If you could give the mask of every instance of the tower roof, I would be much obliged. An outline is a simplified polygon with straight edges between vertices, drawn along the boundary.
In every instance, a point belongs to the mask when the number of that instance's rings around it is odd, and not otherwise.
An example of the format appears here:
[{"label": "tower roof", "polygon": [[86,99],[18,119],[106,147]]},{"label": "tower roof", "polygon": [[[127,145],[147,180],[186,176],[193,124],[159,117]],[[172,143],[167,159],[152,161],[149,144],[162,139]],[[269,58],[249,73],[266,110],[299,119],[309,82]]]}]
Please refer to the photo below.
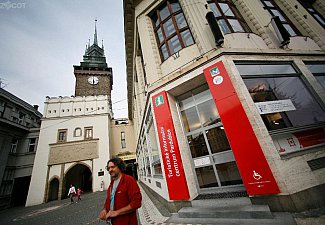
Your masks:
[{"label": "tower roof", "polygon": [[104,52],[104,46],[100,47],[98,46],[97,33],[97,19],[95,19],[95,27],[94,40],[92,45],[90,47],[90,41],[89,39],[89,44],[87,45],[86,46],[85,54],[83,56],[83,62],[80,63],[80,66],[85,67],[98,67],[100,68],[107,67],[106,58]]}]

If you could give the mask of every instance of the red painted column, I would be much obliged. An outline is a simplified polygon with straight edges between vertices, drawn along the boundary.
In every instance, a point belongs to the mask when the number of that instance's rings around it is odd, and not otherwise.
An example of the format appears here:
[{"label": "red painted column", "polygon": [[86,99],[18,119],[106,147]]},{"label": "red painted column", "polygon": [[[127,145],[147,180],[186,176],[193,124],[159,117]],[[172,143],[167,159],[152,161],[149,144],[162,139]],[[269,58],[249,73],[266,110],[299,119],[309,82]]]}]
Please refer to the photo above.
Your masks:
[{"label": "red painted column", "polygon": [[222,61],[220,61],[215,64],[203,70],[212,95],[217,108],[232,150],[244,184],[247,192],[250,195],[273,194],[279,193],[280,191],[267,162],[263,152],[246,114],[237,94]]},{"label": "red painted column", "polygon": [[152,97],[152,103],[155,116],[160,145],[162,157],[164,165],[164,169],[170,200],[189,200],[189,193],[185,176],[181,157],[173,122],[169,104],[166,91],[163,91]]}]

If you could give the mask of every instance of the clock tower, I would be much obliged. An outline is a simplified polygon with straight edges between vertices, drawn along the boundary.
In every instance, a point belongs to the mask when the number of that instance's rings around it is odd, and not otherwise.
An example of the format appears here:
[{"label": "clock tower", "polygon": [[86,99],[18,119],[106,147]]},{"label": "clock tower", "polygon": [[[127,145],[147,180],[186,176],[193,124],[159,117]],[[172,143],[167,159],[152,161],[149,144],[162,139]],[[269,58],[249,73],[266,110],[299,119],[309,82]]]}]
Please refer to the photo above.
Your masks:
[{"label": "clock tower", "polygon": [[80,62],[80,65],[74,65],[74,74],[76,79],[75,90],[75,96],[87,96],[104,95],[108,95],[110,100],[113,80],[112,68],[107,66],[106,60],[104,52],[104,46],[100,47],[98,46],[97,37],[97,31],[96,24],[97,20],[95,20],[95,27],[94,42],[90,47],[90,41],[86,48],[85,53],[83,56],[83,62]]}]

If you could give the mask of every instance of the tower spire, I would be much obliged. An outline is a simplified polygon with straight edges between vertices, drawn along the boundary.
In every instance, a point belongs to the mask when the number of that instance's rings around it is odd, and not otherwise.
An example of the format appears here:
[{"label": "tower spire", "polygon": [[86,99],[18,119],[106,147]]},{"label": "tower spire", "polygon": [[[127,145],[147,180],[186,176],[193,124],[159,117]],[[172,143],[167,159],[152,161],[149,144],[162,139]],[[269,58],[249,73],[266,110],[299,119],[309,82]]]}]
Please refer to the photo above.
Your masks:
[{"label": "tower spire", "polygon": [[97,27],[96,29],[97,17],[95,20],[95,29],[94,40],[94,44],[98,45],[97,36]]}]

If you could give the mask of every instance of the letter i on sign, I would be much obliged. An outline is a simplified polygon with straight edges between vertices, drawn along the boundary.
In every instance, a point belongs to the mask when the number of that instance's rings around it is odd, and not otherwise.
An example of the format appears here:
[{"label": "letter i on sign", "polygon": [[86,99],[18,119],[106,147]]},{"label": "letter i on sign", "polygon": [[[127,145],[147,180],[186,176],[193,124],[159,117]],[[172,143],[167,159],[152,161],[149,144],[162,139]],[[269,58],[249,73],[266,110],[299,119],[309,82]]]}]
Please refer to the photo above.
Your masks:
[{"label": "letter i on sign", "polygon": [[155,98],[156,107],[160,105],[164,104],[164,102],[163,95],[159,95],[159,96]]}]

